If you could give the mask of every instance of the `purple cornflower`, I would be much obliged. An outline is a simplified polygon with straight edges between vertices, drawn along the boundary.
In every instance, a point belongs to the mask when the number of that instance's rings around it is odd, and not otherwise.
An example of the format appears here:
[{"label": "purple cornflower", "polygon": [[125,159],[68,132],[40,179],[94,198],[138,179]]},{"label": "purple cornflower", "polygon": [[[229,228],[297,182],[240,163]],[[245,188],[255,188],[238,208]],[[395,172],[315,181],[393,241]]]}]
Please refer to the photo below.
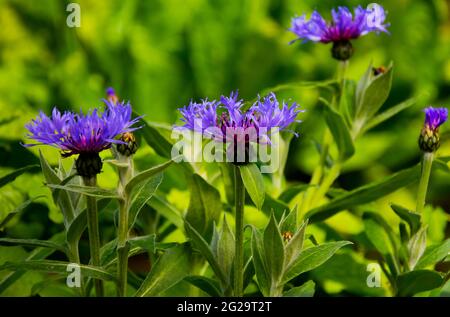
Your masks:
[{"label": "purple cornflower", "polygon": [[62,113],[54,107],[51,117],[46,116],[42,111],[37,118],[25,126],[29,132],[28,137],[37,141],[37,144],[28,144],[25,146],[32,146],[44,144],[53,146],[58,148],[62,151],[64,158],[75,154],[92,153],[98,153],[111,147],[112,143],[121,143],[122,141],[115,139],[120,134],[137,130],[133,126],[140,118],[131,119],[131,106],[129,103],[125,105],[122,104],[116,105],[104,99],[106,106],[105,112],[101,113],[96,109],[87,114],[80,113],[78,114],[67,112]]},{"label": "purple cornflower", "polygon": [[238,98],[238,92],[232,92],[229,97],[221,96],[220,102],[203,100],[201,104],[191,101],[188,106],[179,109],[182,116],[183,126],[177,128],[189,129],[194,131],[203,133],[206,137],[213,138],[223,142],[234,140],[237,135],[238,141],[244,141],[241,136],[246,138],[245,142],[252,142],[265,143],[270,142],[270,133],[277,132],[284,130],[291,124],[296,121],[297,114],[302,111],[295,102],[290,106],[284,101],[280,109],[280,103],[277,99],[275,94],[271,93],[263,98],[258,97],[258,99],[247,111],[242,110],[243,100]]},{"label": "purple cornflower", "polygon": [[337,10],[332,9],[332,22],[327,22],[316,10],[312,13],[311,17],[308,21],[304,15],[292,19],[290,30],[299,37],[290,43],[300,40],[327,43],[333,42],[333,57],[339,60],[346,60],[351,57],[353,50],[350,40],[358,38],[372,32],[383,32],[388,33],[387,28],[389,24],[385,24],[386,12],[382,6],[377,4],[371,4],[365,10],[361,6],[355,7],[353,16],[348,8],[339,6]]},{"label": "purple cornflower", "polygon": [[438,108],[428,107],[424,109],[425,115],[425,119],[424,126],[421,131],[419,138],[419,146],[422,151],[429,152],[433,152],[437,150],[440,145],[439,126],[446,122],[448,118],[448,108]]}]

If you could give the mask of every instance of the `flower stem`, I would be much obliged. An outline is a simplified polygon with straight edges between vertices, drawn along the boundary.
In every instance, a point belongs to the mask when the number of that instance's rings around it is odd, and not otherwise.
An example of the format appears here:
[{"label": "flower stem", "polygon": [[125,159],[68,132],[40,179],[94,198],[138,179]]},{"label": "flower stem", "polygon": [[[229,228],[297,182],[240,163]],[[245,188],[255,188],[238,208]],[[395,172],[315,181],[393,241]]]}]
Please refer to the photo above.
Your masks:
[{"label": "flower stem", "polygon": [[119,297],[126,297],[128,266],[128,260],[129,246],[127,242],[128,241],[129,223],[129,201],[128,196],[125,192],[125,187],[128,182],[133,176],[134,169],[133,165],[133,161],[131,157],[125,157],[121,156],[120,159],[127,163],[127,167],[119,167],[119,193],[121,193],[122,199],[119,203],[118,241],[117,249],[118,263],[117,271],[118,277],[118,287],[117,292]]},{"label": "flower stem", "polygon": [[418,214],[422,214],[425,204],[426,197],[431,170],[434,156],[434,152],[425,152],[423,156],[421,174],[421,176],[417,196],[417,200],[416,211]]},{"label": "flower stem", "polygon": [[118,236],[117,254],[118,256],[118,266],[117,270],[118,274],[118,296],[122,297],[126,296],[127,281],[128,261],[128,257],[129,247],[127,243],[128,235],[128,209],[126,201],[121,201],[119,211]]},{"label": "flower stem", "polygon": [[311,207],[315,207],[322,199],[326,194],[334,182],[339,176],[341,168],[341,163],[338,161],[333,165],[315,193],[312,199],[312,203]]},{"label": "flower stem", "polygon": [[234,275],[234,295],[237,297],[243,297],[243,268],[244,264],[243,253],[243,233],[244,225],[243,227],[244,217],[245,189],[240,172],[239,167],[234,165],[235,192],[235,235],[236,239],[235,242],[235,252]]},{"label": "flower stem", "polygon": [[[95,197],[90,196],[86,196],[87,208],[87,219],[89,238],[90,248],[91,262],[93,266],[100,266],[100,239],[98,221],[98,217],[97,202]],[[95,278],[94,283],[97,297],[104,297],[104,291],[103,284],[102,280],[96,279]],[[87,186],[91,186],[93,187],[97,185],[97,181],[96,176],[91,177],[83,177],[84,184]]]}]

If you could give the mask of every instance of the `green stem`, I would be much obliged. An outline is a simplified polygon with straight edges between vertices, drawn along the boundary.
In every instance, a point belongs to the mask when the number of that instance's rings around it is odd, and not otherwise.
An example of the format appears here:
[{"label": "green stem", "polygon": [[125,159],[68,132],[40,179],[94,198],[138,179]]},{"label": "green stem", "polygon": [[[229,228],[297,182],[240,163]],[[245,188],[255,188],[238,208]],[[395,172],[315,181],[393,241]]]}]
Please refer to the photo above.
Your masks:
[{"label": "green stem", "polygon": [[297,225],[300,225],[304,214],[309,210],[311,203],[312,197],[313,197],[322,178],[324,172],[326,159],[328,155],[329,145],[331,138],[331,132],[327,129],[324,133],[322,147],[322,152],[320,158],[319,164],[315,167],[309,184],[312,185],[304,193],[303,199],[299,209],[299,213],[297,216],[297,221],[298,221]]},{"label": "green stem", "polygon": [[312,199],[312,206],[310,207],[314,207],[318,205],[318,204],[323,198],[326,194],[334,182],[338,177],[340,173],[341,168],[341,164],[338,160],[332,167],[325,178],[323,180],[321,184],[315,193]]},{"label": "green stem", "polygon": [[127,242],[128,241],[129,225],[129,200],[127,195],[124,190],[127,183],[133,176],[134,169],[132,157],[125,157],[121,156],[120,160],[127,163],[127,167],[123,167],[119,168],[119,192],[121,193],[122,199],[119,203],[118,239],[117,252],[118,260],[117,264],[118,284],[117,293],[119,297],[123,297],[127,295],[126,291],[127,289],[128,261],[129,246]]},{"label": "green stem", "polygon": [[[90,196],[86,196],[87,208],[87,222],[88,228],[90,249],[91,261],[92,265],[100,267],[100,240],[98,218],[97,202],[95,197]],[[104,291],[103,284],[102,280],[96,279],[95,278],[94,283],[97,297],[104,297]],[[85,185],[94,187],[97,185],[97,181],[96,176],[91,177],[84,177],[83,180]]]},{"label": "green stem", "polygon": [[128,237],[128,209],[126,201],[121,201],[119,211],[118,236],[118,244],[117,248],[118,262],[118,270],[117,268],[118,276],[118,296],[122,297],[126,296],[127,281],[128,263],[128,257],[129,247],[127,243]]},{"label": "green stem", "polygon": [[244,264],[243,253],[243,235],[244,225],[243,227],[244,217],[245,189],[240,172],[239,167],[234,165],[235,191],[235,238],[236,236],[235,245],[235,252],[234,275],[234,295],[237,297],[243,297],[243,268]]},{"label": "green stem", "polygon": [[425,152],[423,156],[422,164],[421,175],[418,191],[417,196],[417,200],[416,211],[418,214],[422,214],[425,204],[429,180],[431,172],[432,164],[434,156],[434,153]]},{"label": "green stem", "polygon": [[[79,253],[78,242],[74,243],[70,243],[68,246],[69,250],[69,260],[71,263],[75,263],[79,265],[81,264]],[[81,279],[80,283],[81,285],[79,291],[80,295],[84,297],[85,295],[85,290],[83,281]]]}]

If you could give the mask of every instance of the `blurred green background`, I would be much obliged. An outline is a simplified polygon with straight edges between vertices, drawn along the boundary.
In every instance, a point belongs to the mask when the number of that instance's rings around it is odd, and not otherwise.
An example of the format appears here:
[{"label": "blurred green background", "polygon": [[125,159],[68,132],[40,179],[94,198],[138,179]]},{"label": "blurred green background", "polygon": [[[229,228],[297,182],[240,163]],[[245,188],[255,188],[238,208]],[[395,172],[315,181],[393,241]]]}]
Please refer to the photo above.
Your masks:
[{"label": "blurred green background", "polygon": [[[190,99],[208,98],[214,99],[237,88],[244,99],[250,100],[263,90],[287,82],[325,80],[335,76],[337,64],[330,56],[330,45],[298,42],[288,45],[295,36],[287,30],[292,16],[317,10],[329,19],[331,8],[339,4],[353,7],[359,4],[365,6],[372,1],[228,0],[111,0],[107,1],[81,0],[81,28],[66,27],[66,5],[72,1],[52,0],[0,0],[0,138],[0,175],[19,167],[38,162],[36,149],[25,149],[19,144],[26,141],[24,125],[41,110],[48,113],[52,107],[76,110],[99,106],[106,87],[113,86],[122,99],[130,100],[135,110],[145,115],[146,120],[172,125],[178,118],[176,109],[188,103]],[[348,190],[414,164],[421,160],[416,141],[423,122],[422,108],[430,104],[448,107],[450,100],[450,0],[400,0],[378,2],[387,9],[390,34],[371,34],[354,41],[355,53],[350,62],[348,77],[357,80],[372,61],[375,66],[386,65],[392,60],[395,66],[392,92],[383,109],[387,109],[405,99],[418,95],[419,103],[373,130],[356,143],[356,154],[346,165],[338,183]],[[307,181],[318,157],[311,140],[320,140],[325,125],[319,113],[314,111],[320,92],[314,89],[293,89],[279,92],[283,98],[296,101],[309,111],[302,115],[301,137],[292,142],[286,173],[287,179],[292,182]],[[62,228],[51,224],[61,222],[61,215],[47,199],[22,215],[21,219],[8,229],[7,236],[47,238]],[[40,171],[21,177],[3,189],[0,198],[0,219],[28,196],[50,195],[43,185]],[[444,237],[450,206],[450,180],[443,173],[433,173],[428,199],[434,206],[440,206],[436,242]],[[345,212],[330,219],[329,223],[342,232],[356,233],[362,230],[361,224]],[[415,206],[415,190],[414,186],[386,197],[385,202],[395,201],[407,207]],[[116,179],[110,167],[105,166],[105,172],[100,178],[100,186],[115,186]],[[443,125],[443,143],[438,155],[450,155],[449,128]],[[138,154],[138,167],[153,163],[148,146]],[[43,149],[47,158],[53,163],[58,162],[58,150]],[[186,185],[172,172],[173,185],[182,190]],[[395,218],[388,210],[388,204],[384,204],[388,217]],[[178,200],[181,209],[185,202]]]}]

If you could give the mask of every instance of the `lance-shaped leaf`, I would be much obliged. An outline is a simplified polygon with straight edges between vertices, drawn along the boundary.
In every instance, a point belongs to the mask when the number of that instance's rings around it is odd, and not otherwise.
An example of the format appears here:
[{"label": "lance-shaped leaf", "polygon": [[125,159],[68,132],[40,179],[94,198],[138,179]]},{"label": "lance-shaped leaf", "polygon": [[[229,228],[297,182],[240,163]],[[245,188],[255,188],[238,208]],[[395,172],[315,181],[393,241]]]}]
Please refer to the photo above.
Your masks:
[{"label": "lance-shaped leaf", "polygon": [[[60,208],[63,214],[64,218],[64,223],[66,228],[73,219],[75,215],[74,207],[70,198],[69,193],[63,190],[57,197],[53,196],[54,201]],[[47,185],[59,185],[62,181],[51,167],[47,161],[42,154],[40,150],[39,151],[40,162],[45,181],[46,181]]]},{"label": "lance-shaped leaf", "polygon": [[305,232],[308,221],[306,220],[300,227],[299,229],[289,241],[286,246],[285,249],[285,267],[288,267],[291,263],[295,261],[300,254],[302,250],[305,236]]},{"label": "lance-shaped leaf", "polygon": [[188,210],[185,216],[186,221],[208,242],[211,240],[213,229],[213,223],[218,221],[222,207],[218,190],[205,181],[201,176],[194,174],[191,181],[191,195]]},{"label": "lance-shaped leaf", "polygon": [[254,267],[259,288],[263,296],[269,296],[271,283],[271,278],[269,275],[265,261],[265,255],[264,250],[263,239],[261,234],[256,228],[252,227],[252,237],[251,246],[253,263]]},{"label": "lance-shaped leaf", "polygon": [[324,104],[325,119],[335,142],[338,148],[340,161],[344,161],[350,158],[354,154],[355,150],[352,138],[349,130],[342,115],[334,110],[327,104]]},{"label": "lance-shaped leaf", "polygon": [[36,165],[30,165],[18,169],[1,177],[0,178],[0,188],[13,181],[19,176],[26,172],[27,172],[36,168],[40,166]]},{"label": "lance-shaped leaf", "polygon": [[265,260],[267,271],[271,279],[272,283],[278,283],[280,278],[283,273],[285,260],[285,255],[284,248],[283,239],[279,230],[278,225],[275,218],[273,214],[272,215],[269,222],[264,232],[264,248]]},{"label": "lance-shaped leaf", "polygon": [[[87,226],[87,222],[86,213],[87,211],[85,207],[70,223],[66,231],[66,240],[69,246],[73,246],[77,245],[83,233]],[[97,200],[98,211],[100,212],[111,202],[111,198],[104,198]]]},{"label": "lance-shaped leaf", "polygon": [[446,239],[446,240],[439,244],[430,246],[426,249],[422,256],[415,267],[417,269],[422,269],[427,267],[428,266],[433,265],[445,259],[450,253],[450,239]]},{"label": "lance-shaped leaf", "polygon": [[126,185],[125,187],[125,191],[127,195],[131,195],[137,186],[140,186],[150,178],[163,171],[170,166],[173,162],[174,161],[170,160],[162,164],[158,165],[139,173],[132,178]]},{"label": "lance-shaped leaf", "polygon": [[199,251],[205,258],[220,281],[222,285],[226,286],[228,282],[228,278],[227,277],[222,270],[209,245],[204,239],[195,229],[195,228],[186,221],[185,226],[187,236],[191,239],[193,246],[199,250]]},{"label": "lance-shaped leaf", "polygon": [[239,166],[240,173],[245,187],[249,195],[253,202],[260,211],[264,202],[265,194],[264,181],[261,173],[259,169],[256,164],[246,164],[248,165]]},{"label": "lance-shaped leaf", "polygon": [[420,227],[420,214],[418,214],[414,212],[402,207],[398,205],[392,204],[391,207],[394,212],[403,220],[407,222],[410,228],[412,234],[414,234]]},{"label": "lance-shaped leaf", "polygon": [[425,227],[420,228],[411,238],[408,244],[409,258],[408,263],[410,270],[414,269],[417,263],[422,256],[425,251],[427,239],[427,226],[423,226]]},{"label": "lance-shaped leaf", "polygon": [[54,242],[50,241],[34,239],[22,239],[4,238],[0,238],[0,245],[14,246],[15,245],[33,247],[44,247],[53,249],[58,250],[64,253],[68,253],[64,245],[58,244]]},{"label": "lance-shaped leaf", "polygon": [[365,74],[358,84],[356,92],[356,117],[358,118],[369,119],[375,115],[384,103],[388,97],[391,89],[393,70],[393,64],[391,63],[385,72],[375,75],[370,64]]},{"label": "lance-shaped leaf", "polygon": [[[0,295],[8,288],[15,283],[18,279],[22,277],[26,272],[25,270],[18,270],[20,271],[15,271],[8,274],[2,279],[0,281]],[[28,256],[24,261],[36,260],[40,260],[44,259],[52,254],[57,250],[49,248],[43,248],[39,247],[30,252]],[[50,238],[49,241],[59,244],[64,243],[64,233],[58,233]]]},{"label": "lance-shaped leaf", "polygon": [[[68,272],[68,268],[71,263],[67,262],[58,261],[52,260],[28,260],[30,261],[16,262],[7,262],[0,266],[0,270],[9,270],[13,271],[22,270],[27,270],[38,271],[47,273],[62,274],[66,275],[70,273],[70,269]],[[110,281],[115,281],[115,276],[109,273],[101,268],[87,265],[79,265],[80,270],[82,276],[105,280]]]},{"label": "lance-shaped leaf", "polygon": [[100,198],[113,198],[118,199],[120,198],[117,193],[116,191],[101,188],[92,186],[88,186],[69,184],[64,186],[60,185],[51,184],[47,184],[47,186],[53,189],[59,189],[82,194],[88,196]]},{"label": "lance-shaped leaf", "polygon": [[161,183],[163,179],[163,175],[164,174],[160,173],[153,176],[140,184],[135,186],[131,194],[130,193],[129,222],[128,226],[130,230],[134,225],[141,209],[143,208],[152,197]]},{"label": "lance-shaped leaf", "polygon": [[307,282],[300,286],[291,288],[283,294],[283,297],[311,297],[314,295],[315,291],[315,285],[314,281],[307,281]]},{"label": "lance-shaped leaf", "polygon": [[383,197],[401,188],[417,181],[420,175],[420,165],[416,165],[416,166],[403,170],[387,177],[380,181],[377,181],[363,186],[339,196],[331,201],[308,212],[304,218],[309,218],[311,223],[324,220],[332,216],[342,210],[371,202]]},{"label": "lance-shaped leaf", "polygon": [[235,239],[233,234],[227,222],[225,215],[224,216],[223,223],[219,238],[217,242],[217,252],[216,250],[217,257],[217,261],[222,271],[227,276],[231,276],[231,271],[233,266],[233,262],[235,254]]},{"label": "lance-shaped leaf", "polygon": [[326,243],[316,246],[308,248],[301,252],[300,256],[287,268],[282,281],[283,284],[288,282],[292,279],[305,272],[310,271],[318,267],[324,263],[329,259],[341,248],[346,245],[351,244],[351,242],[347,241],[339,241],[335,242],[330,242]]},{"label": "lance-shaped leaf", "polygon": [[135,296],[141,297],[148,296],[157,296],[162,294],[166,290],[183,280],[189,273],[190,269],[190,257],[191,251],[188,244],[182,244],[167,250],[157,261],[153,266],[151,271],[135,294]]},{"label": "lance-shaped leaf", "polygon": [[33,202],[38,199],[41,198],[45,197],[44,195],[40,195],[27,200],[20,205],[16,208],[7,214],[7,215],[0,223],[0,230],[5,227],[8,223],[14,216],[18,214],[25,209]]},{"label": "lance-shaped leaf", "polygon": [[223,296],[223,295],[220,289],[220,285],[217,282],[217,281],[207,277],[203,276],[188,276],[183,279],[186,281],[200,289],[204,292],[213,297],[219,297]]},{"label": "lance-shaped leaf", "polygon": [[418,270],[414,271],[411,271],[398,276],[397,280],[398,296],[412,296],[420,292],[431,290],[441,286],[443,284],[444,280],[439,273],[433,271],[425,270]]}]

